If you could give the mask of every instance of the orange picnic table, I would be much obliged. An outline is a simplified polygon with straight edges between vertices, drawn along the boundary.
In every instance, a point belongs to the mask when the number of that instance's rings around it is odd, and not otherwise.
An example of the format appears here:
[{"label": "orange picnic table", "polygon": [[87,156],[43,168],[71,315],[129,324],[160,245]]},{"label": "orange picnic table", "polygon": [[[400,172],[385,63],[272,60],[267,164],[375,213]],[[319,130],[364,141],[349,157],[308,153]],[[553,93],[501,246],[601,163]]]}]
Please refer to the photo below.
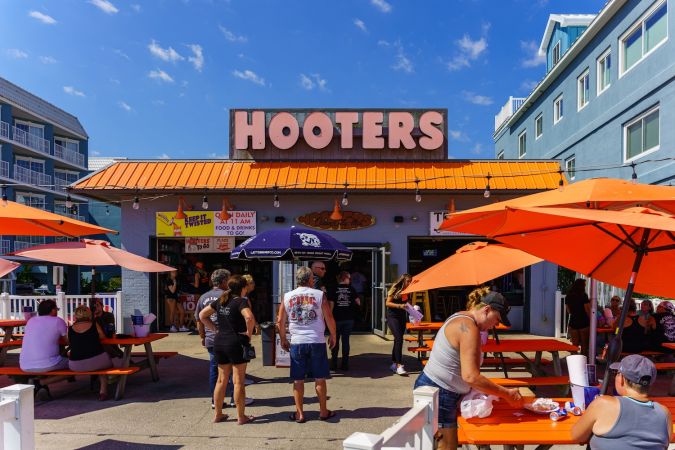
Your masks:
[{"label": "orange picnic table", "polygon": [[[551,421],[548,415],[537,414],[521,408],[515,408],[504,401],[496,401],[491,416],[482,419],[478,418],[465,419],[461,415],[458,419],[460,442],[477,445],[502,444],[506,446],[513,445],[538,445],[537,450],[547,449],[554,445],[578,444],[571,439],[571,428],[581,417],[568,414],[566,419],[557,422]],[[655,397],[650,399],[660,403],[668,408],[675,418],[675,397]],[[562,405],[567,401],[572,401],[572,398],[555,398],[554,400]]]},{"label": "orange picnic table", "polygon": [[[556,376],[561,376],[562,372],[559,352],[564,351],[572,353],[578,352],[578,347],[568,343],[554,339],[542,338],[544,339],[504,339],[497,341],[492,339],[482,346],[482,351],[498,354],[501,358],[504,353],[517,353],[525,360],[530,367],[533,374],[537,373],[541,373],[542,352],[546,352],[551,353],[554,370]],[[525,355],[526,352],[535,354],[534,361]]]},{"label": "orange picnic table", "polygon": [[8,350],[11,348],[10,341],[15,339],[14,333],[14,329],[25,326],[27,322],[24,320],[0,320],[0,328],[2,328],[4,332],[4,336],[2,341],[0,350],[0,366],[3,366],[7,355]]}]

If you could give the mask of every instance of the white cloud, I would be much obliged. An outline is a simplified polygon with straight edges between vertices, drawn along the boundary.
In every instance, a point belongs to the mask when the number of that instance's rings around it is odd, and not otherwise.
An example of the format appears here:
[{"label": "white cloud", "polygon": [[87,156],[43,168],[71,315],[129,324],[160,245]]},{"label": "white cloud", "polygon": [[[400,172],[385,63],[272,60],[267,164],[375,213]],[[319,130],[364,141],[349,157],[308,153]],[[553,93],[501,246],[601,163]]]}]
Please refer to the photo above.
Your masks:
[{"label": "white cloud", "polygon": [[243,71],[235,70],[232,72],[235,77],[245,80],[250,81],[261,86],[265,86],[265,80],[254,72],[250,70],[245,70]]},{"label": "white cloud", "polygon": [[231,31],[221,25],[218,26],[220,30],[228,41],[233,42],[245,43],[249,39],[245,36],[241,35],[237,35]]},{"label": "white cloud", "polygon": [[533,91],[534,89],[538,84],[538,82],[533,80],[525,80],[521,83],[520,88],[521,90],[529,92]]},{"label": "white cloud", "polygon": [[167,73],[160,69],[156,69],[149,72],[148,75],[149,78],[154,79],[159,81],[163,81],[169,83],[173,83],[174,79]]},{"label": "white cloud", "polygon": [[468,142],[469,140],[468,136],[463,132],[459,130],[448,130],[449,137],[453,140],[460,142]]},{"label": "white cloud", "polygon": [[313,90],[315,87],[322,91],[327,91],[327,80],[322,78],[319,73],[310,74],[310,76],[300,73],[300,83],[303,88],[307,90]]},{"label": "white cloud", "polygon": [[539,55],[539,48],[538,44],[534,41],[521,41],[520,44],[521,48],[527,55],[525,59],[521,60],[522,66],[527,68],[534,67],[545,64],[546,62],[546,55]]},{"label": "white cloud", "polygon": [[115,7],[110,1],[106,0],[89,0],[89,3],[95,6],[105,13],[108,14],[115,14],[119,12],[118,8]]},{"label": "white cloud", "polygon": [[396,56],[396,63],[391,67],[397,71],[402,71],[406,73],[414,73],[414,67],[411,61],[405,54],[402,48],[403,47],[399,47],[398,52]]},{"label": "white cloud", "polygon": [[472,149],[470,150],[472,154],[477,155],[481,154],[482,152],[482,144],[480,143],[476,143]]},{"label": "white cloud", "polygon": [[130,61],[130,57],[120,49],[113,49],[113,52],[119,56],[125,59]]},{"label": "white cloud", "polygon": [[473,104],[484,106],[490,105],[493,103],[493,99],[487,96],[479,95],[473,92],[469,91],[462,91],[463,98],[467,101]]},{"label": "white cloud", "polygon": [[392,7],[387,1],[383,0],[371,0],[371,4],[377,8],[382,12],[385,13],[389,13],[392,9]]},{"label": "white cloud", "polygon": [[171,159],[169,155],[166,153],[161,153],[163,154],[159,155],[158,159],[162,159],[164,160]]},{"label": "white cloud", "polygon": [[47,24],[52,25],[57,23],[57,21],[52,17],[48,15],[42,13],[38,11],[29,11],[29,16],[45,24]]},{"label": "white cloud", "polygon": [[39,59],[41,63],[46,64],[54,64],[58,62],[56,59],[50,56],[40,56]]},{"label": "white cloud", "polygon": [[86,97],[86,96],[83,92],[78,90],[71,86],[63,86],[63,91],[68,94],[71,95],[82,97]]},{"label": "white cloud", "polygon": [[229,159],[229,155],[225,154],[221,155],[219,155],[214,152],[213,153],[209,153],[208,156],[211,159]]},{"label": "white cloud", "polygon": [[110,78],[109,80],[112,84],[119,85],[120,85],[120,81],[119,80],[114,78]]},{"label": "white cloud", "polygon": [[165,49],[159,46],[157,42],[153,38],[152,43],[148,45],[148,48],[153,55],[165,61],[170,62],[174,62],[186,59],[182,56],[171,47]]},{"label": "white cloud", "polygon": [[7,48],[6,53],[9,57],[16,59],[26,59],[28,58],[28,54],[22,50],[18,49],[8,49]]},{"label": "white cloud", "polygon": [[137,4],[131,4],[130,6],[136,13],[140,13],[141,11],[141,5]]},{"label": "white cloud", "polygon": [[470,67],[472,62],[476,60],[486,51],[488,46],[487,39],[487,34],[491,26],[489,23],[484,23],[481,27],[482,36],[478,39],[474,40],[466,33],[462,38],[455,42],[458,50],[451,60],[447,62],[447,68],[451,71],[456,71],[466,67]]},{"label": "white cloud", "polygon": [[310,78],[303,74],[300,74],[300,83],[303,88],[307,90],[312,90],[314,87],[314,83]]},{"label": "white cloud", "polygon": [[358,28],[364,32],[368,32],[367,28],[365,24],[361,19],[355,18],[353,21],[354,25]]},{"label": "white cloud", "polygon": [[100,156],[101,154],[101,152],[96,150],[92,150],[91,152],[90,150],[90,155],[93,156]]},{"label": "white cloud", "polygon": [[388,41],[381,39],[382,40],[378,40],[377,45],[380,46],[385,47],[389,47],[391,45]]},{"label": "white cloud", "polygon": [[187,46],[192,50],[194,56],[189,56],[188,61],[192,63],[194,67],[197,71],[201,72],[203,67],[204,61],[203,52],[201,46],[197,44],[192,44]]},{"label": "white cloud", "polygon": [[118,104],[118,106],[128,112],[131,112],[133,109],[130,105],[123,101],[119,101]]}]

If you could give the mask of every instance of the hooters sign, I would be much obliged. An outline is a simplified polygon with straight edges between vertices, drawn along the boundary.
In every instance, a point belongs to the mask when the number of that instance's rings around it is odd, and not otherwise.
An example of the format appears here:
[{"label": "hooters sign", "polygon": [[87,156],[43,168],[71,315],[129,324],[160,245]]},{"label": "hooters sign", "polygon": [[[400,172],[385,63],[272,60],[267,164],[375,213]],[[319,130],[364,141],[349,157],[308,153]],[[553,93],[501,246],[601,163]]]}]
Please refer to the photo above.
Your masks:
[{"label": "hooters sign", "polygon": [[408,159],[412,157],[419,159],[447,159],[447,110],[342,110],[338,109],[324,110],[255,110],[230,110],[230,156],[234,159],[250,158],[257,159]]}]

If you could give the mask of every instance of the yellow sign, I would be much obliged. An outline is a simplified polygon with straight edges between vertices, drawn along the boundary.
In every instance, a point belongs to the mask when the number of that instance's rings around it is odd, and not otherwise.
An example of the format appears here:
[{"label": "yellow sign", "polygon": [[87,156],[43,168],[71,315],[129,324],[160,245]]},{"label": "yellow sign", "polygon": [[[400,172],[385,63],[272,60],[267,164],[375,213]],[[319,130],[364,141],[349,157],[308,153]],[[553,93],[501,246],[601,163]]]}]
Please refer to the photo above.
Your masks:
[{"label": "yellow sign", "polygon": [[175,219],[177,212],[156,212],[156,233],[157,237],[178,237],[185,236],[189,237],[214,236],[214,211],[185,211],[185,219]]}]

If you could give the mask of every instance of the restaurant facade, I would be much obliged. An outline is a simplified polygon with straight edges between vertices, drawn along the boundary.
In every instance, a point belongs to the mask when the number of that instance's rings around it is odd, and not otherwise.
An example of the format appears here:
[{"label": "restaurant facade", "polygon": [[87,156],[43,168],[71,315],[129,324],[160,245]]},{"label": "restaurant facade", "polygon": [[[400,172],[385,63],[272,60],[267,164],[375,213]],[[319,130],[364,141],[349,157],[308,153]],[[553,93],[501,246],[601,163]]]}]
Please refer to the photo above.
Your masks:
[{"label": "restaurant facade", "polygon": [[[328,262],[324,281],[330,290],[339,271],[348,270],[363,300],[357,330],[381,335],[386,333],[384,302],[389,285],[402,273],[416,274],[454,253],[462,245],[486,238],[437,230],[446,214],[547,189],[557,188],[561,177],[558,161],[462,160],[448,158],[447,109],[292,110],[247,109],[230,111],[230,160],[128,160],[116,162],[71,185],[72,192],[121,206],[121,244],[124,249],[178,268],[186,308],[192,308],[200,289],[189,285],[195,276],[223,267],[237,274],[249,273],[255,278],[254,311],[259,321],[271,320],[283,293],[293,287],[293,262],[230,260],[230,249],[252,235],[270,229],[295,225],[328,233],[354,251],[351,262]],[[510,314],[514,329],[542,335],[554,335],[555,297],[557,265],[541,263],[496,279],[493,283],[514,305]],[[164,317],[163,281],[166,276],[122,270],[124,299],[123,318],[135,312],[155,312],[159,317],[160,328],[167,323]],[[440,320],[463,306],[468,288],[443,288],[427,294],[431,319]]]}]

